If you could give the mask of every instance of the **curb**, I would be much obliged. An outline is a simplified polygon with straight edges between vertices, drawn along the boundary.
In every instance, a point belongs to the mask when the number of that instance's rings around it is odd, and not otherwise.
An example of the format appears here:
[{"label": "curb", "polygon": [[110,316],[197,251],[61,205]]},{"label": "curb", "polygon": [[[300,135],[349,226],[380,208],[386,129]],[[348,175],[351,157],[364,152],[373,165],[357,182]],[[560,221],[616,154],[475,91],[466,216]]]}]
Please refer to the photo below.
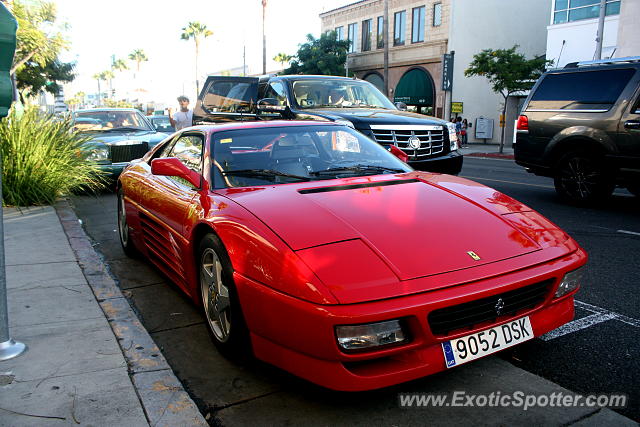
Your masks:
[{"label": "curb", "polygon": [[127,363],[128,372],[149,423],[153,426],[174,426],[178,425],[207,426],[208,424],[178,379],[155,343],[138,318],[119,288],[99,254],[94,249],[79,220],[67,199],[60,199],[55,203],[54,207],[69,242],[82,271],[116,338]]}]

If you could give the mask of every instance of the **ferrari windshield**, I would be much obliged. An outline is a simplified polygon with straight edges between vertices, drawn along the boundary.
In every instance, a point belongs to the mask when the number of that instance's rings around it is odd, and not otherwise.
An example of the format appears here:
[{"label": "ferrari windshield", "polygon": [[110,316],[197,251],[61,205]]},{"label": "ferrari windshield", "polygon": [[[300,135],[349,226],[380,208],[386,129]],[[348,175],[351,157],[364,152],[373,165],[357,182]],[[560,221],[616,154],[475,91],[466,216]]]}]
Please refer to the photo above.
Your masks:
[{"label": "ferrari windshield", "polygon": [[121,131],[134,131],[141,130],[148,131],[152,130],[146,119],[139,113],[135,111],[119,110],[93,110],[89,111],[80,111],[73,114],[74,129],[82,132]]},{"label": "ferrari windshield", "polygon": [[293,82],[293,95],[298,105],[303,109],[318,108],[372,108],[395,109],[394,105],[377,89],[371,84],[367,82],[359,80],[339,79],[308,79],[306,80],[297,80]]},{"label": "ferrari windshield", "polygon": [[409,172],[413,170],[375,142],[356,131],[345,126],[324,125],[240,129],[216,132],[213,137],[213,180],[217,188],[226,187],[241,187],[278,184],[347,177]]}]

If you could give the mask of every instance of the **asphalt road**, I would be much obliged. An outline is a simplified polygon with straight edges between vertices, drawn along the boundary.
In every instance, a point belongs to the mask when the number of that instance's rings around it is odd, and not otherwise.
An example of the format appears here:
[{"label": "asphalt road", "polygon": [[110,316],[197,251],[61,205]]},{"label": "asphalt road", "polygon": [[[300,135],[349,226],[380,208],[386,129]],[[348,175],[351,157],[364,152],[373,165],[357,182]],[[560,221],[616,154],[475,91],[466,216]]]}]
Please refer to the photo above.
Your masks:
[{"label": "asphalt road", "polygon": [[[255,361],[230,361],[220,356],[208,337],[202,316],[184,296],[156,270],[144,261],[128,259],[121,250],[116,231],[116,203],[114,194],[74,197],[73,202],[77,214],[144,324],[181,380],[212,425],[248,422],[255,424],[306,423],[312,419],[321,424],[394,424],[398,416],[397,393],[401,391],[450,391],[451,384],[466,386],[481,380],[499,388],[504,361],[579,393],[628,393],[630,405],[619,413],[640,421],[640,294],[636,291],[640,277],[640,262],[635,258],[640,252],[640,200],[619,189],[609,202],[598,208],[576,208],[562,204],[555,196],[551,180],[530,175],[511,161],[467,157],[461,175],[495,188],[531,206],[565,229],[586,249],[590,256],[587,279],[577,298],[577,321],[545,339],[537,339],[501,353],[497,358],[489,358],[434,376],[384,390],[357,394],[336,393],[321,389],[265,364]],[[485,411],[461,411],[441,413],[441,420],[472,422],[487,423]],[[404,423],[427,421],[421,413],[400,410]],[[496,424],[507,419],[507,412],[493,413]],[[565,412],[550,420],[557,424]],[[509,381],[518,376],[514,368]],[[493,369],[498,372],[494,377],[488,373]],[[566,422],[573,422],[568,411]]]}]

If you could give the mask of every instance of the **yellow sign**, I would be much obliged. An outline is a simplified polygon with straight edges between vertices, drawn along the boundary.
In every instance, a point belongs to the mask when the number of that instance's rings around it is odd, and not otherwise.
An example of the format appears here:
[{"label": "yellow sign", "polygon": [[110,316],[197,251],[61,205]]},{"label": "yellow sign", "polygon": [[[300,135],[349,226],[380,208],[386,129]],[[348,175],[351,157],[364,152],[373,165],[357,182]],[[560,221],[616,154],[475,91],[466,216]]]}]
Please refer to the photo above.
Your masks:
[{"label": "yellow sign", "polygon": [[499,122],[501,128],[505,127],[505,115],[500,113]]},{"label": "yellow sign", "polygon": [[451,105],[451,113],[463,113],[463,102],[452,102]]}]

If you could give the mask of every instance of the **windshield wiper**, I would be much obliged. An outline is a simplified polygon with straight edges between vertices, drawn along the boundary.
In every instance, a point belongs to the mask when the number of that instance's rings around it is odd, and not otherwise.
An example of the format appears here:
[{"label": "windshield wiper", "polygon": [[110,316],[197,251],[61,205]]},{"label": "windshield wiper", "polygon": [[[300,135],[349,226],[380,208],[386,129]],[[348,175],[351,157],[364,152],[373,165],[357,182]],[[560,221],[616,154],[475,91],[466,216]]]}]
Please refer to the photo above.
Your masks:
[{"label": "windshield wiper", "polygon": [[137,127],[116,127],[118,128],[101,129],[106,132],[119,131],[132,131],[130,130],[137,131],[147,131],[150,129],[146,129]]},{"label": "windshield wiper", "polygon": [[403,173],[407,171],[400,169],[381,166],[371,165],[351,165],[353,166],[336,167],[318,171],[310,172],[310,175],[314,175],[336,174],[342,172],[377,172]]},{"label": "windshield wiper", "polygon": [[308,177],[296,175],[269,169],[243,169],[241,170],[236,170],[222,171],[222,175],[241,175],[248,176],[271,177],[275,178],[279,176],[284,177],[306,181],[312,180]]}]

